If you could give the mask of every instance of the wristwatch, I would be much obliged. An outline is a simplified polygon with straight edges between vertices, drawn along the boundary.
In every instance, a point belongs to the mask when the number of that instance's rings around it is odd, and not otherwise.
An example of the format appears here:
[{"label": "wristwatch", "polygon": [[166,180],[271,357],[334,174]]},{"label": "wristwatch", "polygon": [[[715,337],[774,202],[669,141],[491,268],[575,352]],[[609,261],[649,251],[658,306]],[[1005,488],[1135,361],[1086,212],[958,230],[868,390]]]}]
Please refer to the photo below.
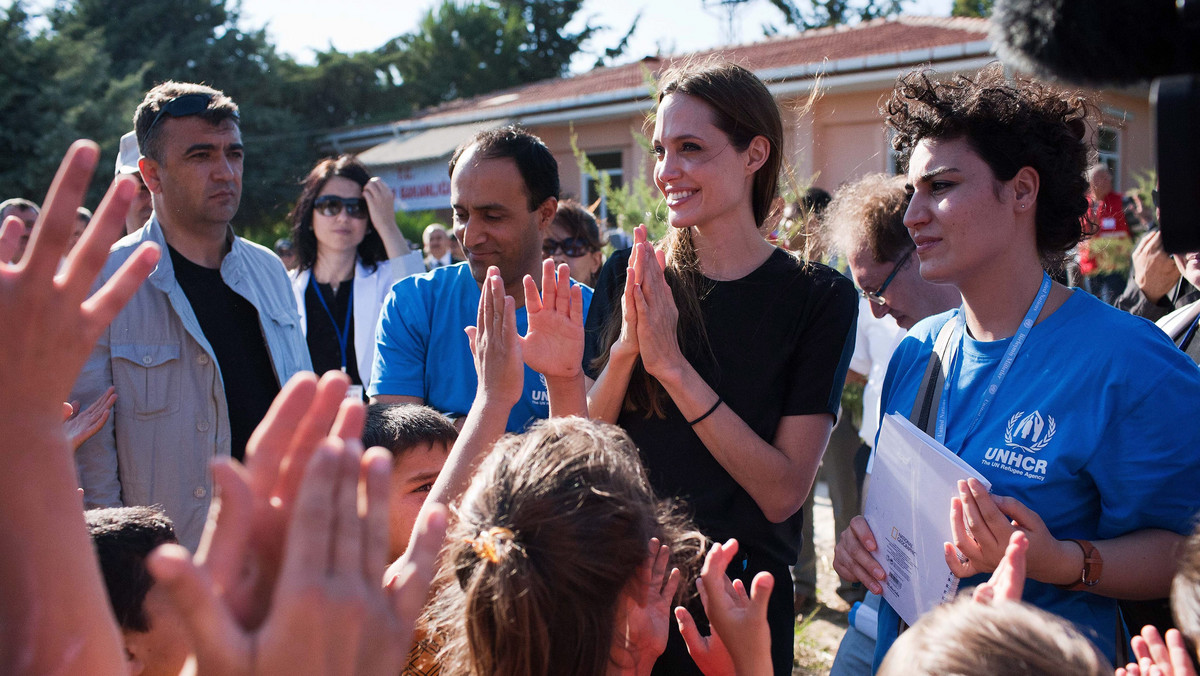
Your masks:
[{"label": "wristwatch", "polygon": [[1080,539],[1068,538],[1068,540],[1077,544],[1083,552],[1084,556],[1080,579],[1069,585],[1056,585],[1061,589],[1072,591],[1085,590],[1097,584],[1101,577],[1103,566],[1102,556],[1092,542]]}]

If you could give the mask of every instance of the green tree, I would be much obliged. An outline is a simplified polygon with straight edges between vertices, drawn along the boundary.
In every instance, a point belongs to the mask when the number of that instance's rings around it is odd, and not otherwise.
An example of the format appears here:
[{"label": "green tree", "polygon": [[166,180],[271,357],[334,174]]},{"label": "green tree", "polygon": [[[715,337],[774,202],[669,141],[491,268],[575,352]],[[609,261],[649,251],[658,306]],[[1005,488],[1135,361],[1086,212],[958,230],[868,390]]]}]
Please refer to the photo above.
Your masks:
[{"label": "green tree", "polygon": [[990,17],[993,9],[994,0],[955,0],[951,10],[951,16],[978,17],[985,18]]},{"label": "green tree", "polygon": [[[416,107],[425,107],[460,98],[469,97],[526,83],[566,75],[573,56],[583,53],[599,27],[588,22],[576,32],[568,31],[567,26],[582,7],[582,0],[481,0],[465,3],[454,0],[444,0],[441,4],[427,11],[414,32],[394,38],[377,52],[387,65],[395,67],[406,96]],[[616,46],[599,50],[598,63],[620,56],[637,24],[636,17],[629,30]]]},{"label": "green tree", "polygon": [[826,27],[858,21],[863,21],[892,16],[899,14],[908,0],[767,0],[782,13],[787,24],[804,30],[814,28]]}]

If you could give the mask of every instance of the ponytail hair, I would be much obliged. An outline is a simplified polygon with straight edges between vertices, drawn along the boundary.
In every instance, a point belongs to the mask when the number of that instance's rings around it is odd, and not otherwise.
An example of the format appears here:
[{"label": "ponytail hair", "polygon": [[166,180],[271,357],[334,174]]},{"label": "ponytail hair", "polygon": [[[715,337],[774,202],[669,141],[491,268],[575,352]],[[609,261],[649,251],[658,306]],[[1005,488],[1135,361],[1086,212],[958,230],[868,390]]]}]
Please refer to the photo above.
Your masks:
[{"label": "ponytail hair", "polygon": [[503,437],[485,460],[463,498],[450,532],[426,621],[442,648],[438,659],[448,673],[476,676],[549,676],[553,674],[604,675],[610,666],[619,596],[647,560],[648,542],[654,536],[671,549],[671,564],[690,579],[699,566],[703,540],[671,503],[655,498],[632,440],[619,427],[577,418],[541,420],[523,435]]}]

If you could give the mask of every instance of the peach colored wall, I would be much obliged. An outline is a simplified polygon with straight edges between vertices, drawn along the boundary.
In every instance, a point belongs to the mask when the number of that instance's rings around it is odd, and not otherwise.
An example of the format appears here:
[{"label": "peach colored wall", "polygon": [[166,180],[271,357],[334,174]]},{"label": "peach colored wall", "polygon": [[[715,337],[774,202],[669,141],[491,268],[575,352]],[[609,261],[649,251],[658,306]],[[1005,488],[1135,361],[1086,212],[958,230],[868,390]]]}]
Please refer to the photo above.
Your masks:
[{"label": "peach colored wall", "polygon": [[[880,89],[851,92],[828,92],[816,102],[810,112],[799,114],[804,98],[782,100],[786,154],[798,184],[804,186],[816,175],[812,184],[833,192],[839,185],[868,173],[887,171],[887,137],[878,103],[887,90]],[[1122,191],[1134,187],[1134,173],[1151,166],[1150,110],[1147,98],[1121,93],[1104,93],[1099,98],[1106,123],[1121,128],[1122,175],[1119,184]],[[641,163],[647,182],[652,184],[653,158],[634,140],[633,133],[642,131],[643,115],[639,113],[605,121],[574,124],[579,147],[588,152],[622,151],[626,182],[633,180]],[[582,187],[581,175],[570,147],[571,126],[564,124],[528,126],[542,138],[559,162],[561,187],[564,194],[578,196]]]}]

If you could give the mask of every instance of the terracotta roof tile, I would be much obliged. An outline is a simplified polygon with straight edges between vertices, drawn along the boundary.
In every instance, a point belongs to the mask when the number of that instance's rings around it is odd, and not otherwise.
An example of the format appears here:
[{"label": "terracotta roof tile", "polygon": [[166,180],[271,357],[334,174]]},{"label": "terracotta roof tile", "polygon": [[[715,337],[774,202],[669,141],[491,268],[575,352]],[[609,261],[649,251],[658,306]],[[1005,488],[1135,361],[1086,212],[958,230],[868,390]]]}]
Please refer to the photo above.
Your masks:
[{"label": "terracotta roof tile", "polygon": [[675,57],[648,57],[637,62],[613,67],[604,67],[574,76],[540,81],[467,99],[454,100],[419,112],[410,119],[427,119],[493,107],[500,117],[506,108],[582,98],[640,88],[650,92],[645,80],[645,71],[657,72],[674,60],[717,55],[757,71],[849,58],[974,42],[987,39],[988,23],[984,18],[899,17],[891,19],[880,19],[853,25],[810,30],[793,35],[769,38],[751,44],[731,46]]}]

